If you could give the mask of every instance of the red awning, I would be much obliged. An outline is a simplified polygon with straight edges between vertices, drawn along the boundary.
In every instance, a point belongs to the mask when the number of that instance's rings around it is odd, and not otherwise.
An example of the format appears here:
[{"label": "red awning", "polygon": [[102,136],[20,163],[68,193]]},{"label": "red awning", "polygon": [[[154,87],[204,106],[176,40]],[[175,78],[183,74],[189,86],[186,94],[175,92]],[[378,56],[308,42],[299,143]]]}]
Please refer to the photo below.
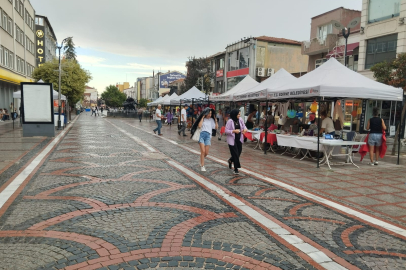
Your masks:
[{"label": "red awning", "polygon": [[[326,55],[326,58],[335,57],[344,57],[345,44],[340,46],[336,47]],[[359,47],[359,42],[355,42],[357,43],[347,44],[347,56],[352,55],[354,50]]]}]

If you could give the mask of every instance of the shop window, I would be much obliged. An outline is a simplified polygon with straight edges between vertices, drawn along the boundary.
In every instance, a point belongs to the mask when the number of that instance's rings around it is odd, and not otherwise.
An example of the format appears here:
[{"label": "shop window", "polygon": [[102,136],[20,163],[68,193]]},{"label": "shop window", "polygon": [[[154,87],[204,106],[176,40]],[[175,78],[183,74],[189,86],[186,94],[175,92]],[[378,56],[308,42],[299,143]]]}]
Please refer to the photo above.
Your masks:
[{"label": "shop window", "polygon": [[369,0],[368,21],[368,23],[372,23],[388,19],[399,16],[400,12],[400,4],[401,0]]},{"label": "shop window", "polygon": [[235,51],[230,53],[229,52],[229,57],[228,61],[229,66],[228,70],[230,71],[237,70],[238,68],[238,60],[237,62],[238,55],[237,51]]},{"label": "shop window", "polygon": [[390,61],[396,58],[397,34],[392,34],[394,35],[390,35],[373,39],[367,40],[367,49],[365,65],[365,69],[370,69],[374,65],[381,62],[386,61]]},{"label": "shop window", "polygon": [[238,51],[239,57],[238,56],[239,64],[239,69],[245,68],[249,67],[249,48],[247,47]]},{"label": "shop window", "polygon": [[234,87],[235,86],[246,77],[245,74],[244,76],[240,76],[229,78],[227,80],[227,91]]}]

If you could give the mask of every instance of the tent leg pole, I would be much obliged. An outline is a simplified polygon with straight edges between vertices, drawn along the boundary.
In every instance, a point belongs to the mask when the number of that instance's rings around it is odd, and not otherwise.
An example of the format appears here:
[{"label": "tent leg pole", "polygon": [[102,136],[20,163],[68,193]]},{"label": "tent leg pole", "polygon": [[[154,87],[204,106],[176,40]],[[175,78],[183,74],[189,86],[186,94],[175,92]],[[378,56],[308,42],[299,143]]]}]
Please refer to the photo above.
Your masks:
[{"label": "tent leg pole", "polygon": [[267,154],[266,146],[267,142],[267,129],[268,129],[267,125],[268,111],[267,113],[268,104],[268,100],[266,100],[266,106],[264,115],[265,117],[265,122],[264,126],[265,130],[265,135],[264,150],[264,154]]},{"label": "tent leg pole", "polygon": [[320,101],[320,96],[318,99],[318,121],[317,119],[318,125],[317,123],[318,127],[317,132],[318,132],[317,137],[317,168],[320,168],[320,137],[319,132],[321,127],[320,118],[320,110],[321,106]]},{"label": "tent leg pole", "polygon": [[[401,121],[399,125],[398,136],[398,152],[397,161],[397,165],[400,165],[400,140],[401,142],[400,138],[404,125],[405,120],[403,118],[403,122],[402,119],[402,115],[400,118]],[[405,104],[404,103],[404,94],[402,97],[402,109]]]}]

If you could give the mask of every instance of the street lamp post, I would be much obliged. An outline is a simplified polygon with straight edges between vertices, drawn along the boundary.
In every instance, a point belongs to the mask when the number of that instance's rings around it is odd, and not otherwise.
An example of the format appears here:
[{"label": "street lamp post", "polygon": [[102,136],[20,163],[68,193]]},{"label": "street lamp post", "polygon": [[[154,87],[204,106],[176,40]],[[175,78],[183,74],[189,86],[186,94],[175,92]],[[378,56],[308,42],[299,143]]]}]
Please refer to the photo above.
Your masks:
[{"label": "street lamp post", "polygon": [[347,48],[348,38],[350,35],[350,29],[354,27],[360,23],[361,19],[362,18],[358,17],[350,21],[346,27],[339,22],[334,20],[332,21],[332,25],[337,29],[343,32],[342,33],[342,34],[345,39],[344,59],[344,65],[347,66]]},{"label": "street lamp post", "polygon": [[62,127],[61,122],[61,50],[64,43],[67,39],[72,38],[73,37],[67,37],[69,38],[65,38],[61,43],[59,47],[58,45],[57,47],[59,51],[59,76],[58,93],[58,128],[56,129],[61,130]]}]

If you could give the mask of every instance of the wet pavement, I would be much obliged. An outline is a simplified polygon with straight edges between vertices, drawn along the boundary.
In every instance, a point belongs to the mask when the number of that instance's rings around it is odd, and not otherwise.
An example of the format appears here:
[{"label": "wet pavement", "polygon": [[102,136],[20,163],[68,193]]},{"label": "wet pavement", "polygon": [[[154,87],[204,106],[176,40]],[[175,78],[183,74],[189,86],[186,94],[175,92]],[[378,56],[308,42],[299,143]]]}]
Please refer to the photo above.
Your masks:
[{"label": "wet pavement", "polygon": [[[113,118],[90,118],[83,115],[61,135],[59,144],[47,150],[43,148],[31,154],[33,159],[44,156],[39,165],[24,175],[24,181],[0,210],[0,269],[406,269],[406,202],[405,167],[384,162],[373,169],[362,163],[359,169],[349,166],[316,169],[313,161],[300,161],[291,157],[274,154],[264,155],[250,143],[243,146],[241,175],[234,175],[225,162],[229,155],[226,142],[214,140],[206,164],[207,172],[200,172],[197,142],[177,135],[176,126],[163,126],[163,138],[152,134],[153,123]],[[5,181],[0,188],[0,195],[12,181]]]}]

